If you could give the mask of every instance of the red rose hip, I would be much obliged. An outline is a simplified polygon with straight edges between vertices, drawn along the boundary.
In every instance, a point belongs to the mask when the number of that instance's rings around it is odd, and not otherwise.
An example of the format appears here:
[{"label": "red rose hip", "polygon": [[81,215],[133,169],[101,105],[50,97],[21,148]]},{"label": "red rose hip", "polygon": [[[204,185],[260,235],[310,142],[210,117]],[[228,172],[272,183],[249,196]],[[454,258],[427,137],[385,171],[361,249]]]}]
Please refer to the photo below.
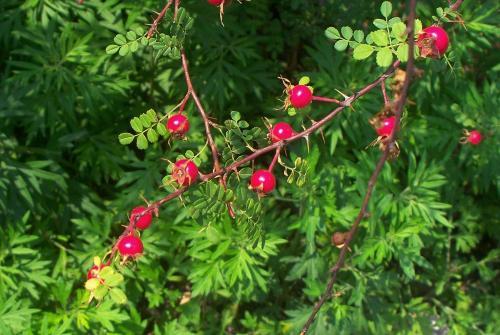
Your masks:
[{"label": "red rose hip", "polygon": [[293,128],[287,123],[285,122],[277,122],[272,128],[270,132],[270,136],[271,140],[273,143],[278,142],[282,140],[285,140],[293,136],[294,134]]},{"label": "red rose hip", "polygon": [[267,170],[258,170],[253,173],[250,180],[250,185],[252,189],[258,192],[263,193],[268,193],[272,191],[276,187],[276,182],[275,178],[273,174]]},{"label": "red rose hip", "polygon": [[310,104],[311,103],[313,98],[313,94],[311,90],[308,86],[304,85],[295,85],[289,92],[289,97],[290,103],[293,107],[298,108],[303,108]]},{"label": "red rose hip", "polygon": [[167,121],[167,128],[169,132],[173,134],[182,136],[186,134],[190,128],[190,124],[187,117],[185,115],[181,114],[175,114],[171,116],[170,116]]},{"label": "red rose hip", "polygon": [[182,186],[186,186],[190,185],[196,181],[198,177],[199,172],[197,167],[195,163],[190,160],[186,159],[181,159],[175,163],[172,172],[172,176],[174,180]]},{"label": "red rose hip", "polygon": [[448,35],[444,29],[438,26],[431,26],[422,30],[422,31],[418,37],[417,45],[419,46],[421,55],[425,57],[429,55],[433,57],[439,57],[444,55],[449,45],[449,39]]},{"label": "red rose hip", "polygon": [[[135,223],[135,227],[141,230],[144,230],[148,228],[151,224],[153,216],[151,212],[149,212],[138,218],[137,222]],[[141,206],[140,206],[133,209],[130,216],[130,223],[133,223],[137,216],[145,210],[148,208]]]},{"label": "red rose hip", "polygon": [[392,116],[382,120],[382,121],[379,128],[376,129],[378,135],[381,136],[390,136],[392,133],[394,129],[395,125],[395,118],[396,117]]},{"label": "red rose hip", "polygon": [[473,145],[477,145],[481,143],[482,141],[482,135],[479,131],[475,130],[471,130],[473,131],[470,131],[468,136],[467,137],[467,141]]},{"label": "red rose hip", "polygon": [[208,2],[210,5],[217,6],[221,5],[224,1],[225,0],[208,0]]},{"label": "red rose hip", "polygon": [[134,257],[139,255],[142,254],[144,249],[143,244],[139,237],[132,235],[122,237],[118,243],[118,249],[119,253],[123,256],[129,256]]}]

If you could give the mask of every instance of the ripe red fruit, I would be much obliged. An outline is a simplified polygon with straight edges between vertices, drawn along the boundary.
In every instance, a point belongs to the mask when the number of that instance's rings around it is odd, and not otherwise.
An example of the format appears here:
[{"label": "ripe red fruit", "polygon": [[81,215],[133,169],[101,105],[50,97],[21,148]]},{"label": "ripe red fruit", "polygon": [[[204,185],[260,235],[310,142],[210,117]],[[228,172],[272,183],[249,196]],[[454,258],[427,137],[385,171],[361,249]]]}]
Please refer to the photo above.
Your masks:
[{"label": "ripe red fruit", "polygon": [[[135,225],[136,228],[143,230],[147,229],[151,224],[153,216],[151,212],[148,212],[138,219],[138,220]],[[138,215],[139,214],[146,210],[146,207],[140,206],[133,209],[130,216],[130,223],[134,222],[134,221]]]},{"label": "ripe red fruit", "polygon": [[311,90],[308,86],[304,85],[295,85],[289,92],[289,99],[292,106],[296,108],[303,108],[310,104],[312,102],[313,94]]},{"label": "ripe red fruit", "polygon": [[252,189],[258,192],[264,193],[268,193],[272,191],[276,187],[276,182],[275,178],[273,174],[267,170],[258,170],[253,173],[250,180],[250,185]]},{"label": "ripe red fruit", "polygon": [[190,125],[188,119],[185,115],[181,114],[175,114],[171,116],[170,116],[167,121],[167,128],[170,133],[177,135],[184,135],[190,129]]},{"label": "ripe red fruit", "polygon": [[199,172],[197,167],[195,163],[190,160],[186,159],[181,159],[174,164],[172,171],[172,175],[173,179],[179,183],[180,185],[187,186],[195,182],[198,176]]},{"label": "ripe red fruit", "polygon": [[293,136],[294,134],[293,128],[287,123],[285,122],[277,122],[272,128],[270,132],[270,137],[273,143],[278,142],[282,140],[285,140]]},{"label": "ripe red fruit", "polygon": [[376,129],[378,135],[381,136],[390,136],[392,133],[394,129],[395,125],[395,118],[396,117],[392,116],[382,120],[382,121],[379,128]]},{"label": "ripe red fruit", "polygon": [[221,5],[224,1],[225,0],[208,0],[208,2],[210,5],[217,6]]},{"label": "ripe red fruit", "polygon": [[139,255],[142,254],[144,249],[143,244],[139,237],[132,235],[122,237],[118,243],[118,249],[119,253],[123,256],[129,256],[134,257]]},{"label": "ripe red fruit", "polygon": [[101,264],[100,266],[94,265],[90,268],[87,274],[87,279],[97,278],[98,272],[104,268],[108,266]]},{"label": "ripe red fruit", "polygon": [[423,57],[430,56],[435,57],[439,57],[443,55],[446,51],[449,45],[449,39],[448,35],[444,29],[438,26],[431,26],[424,29],[423,30],[418,37],[417,43],[420,49],[420,52]]},{"label": "ripe red fruit", "polygon": [[468,137],[467,136],[467,141],[473,145],[477,145],[481,143],[482,141],[482,135],[479,131],[475,130],[471,130],[473,131],[470,131]]}]

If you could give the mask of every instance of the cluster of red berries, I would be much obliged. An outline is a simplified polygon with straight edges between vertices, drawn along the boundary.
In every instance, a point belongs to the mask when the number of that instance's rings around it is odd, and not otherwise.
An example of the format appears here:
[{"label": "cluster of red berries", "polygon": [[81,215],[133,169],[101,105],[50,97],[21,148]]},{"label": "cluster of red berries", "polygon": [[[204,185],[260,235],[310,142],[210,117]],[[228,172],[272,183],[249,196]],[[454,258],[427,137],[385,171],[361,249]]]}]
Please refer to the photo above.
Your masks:
[{"label": "cluster of red berries", "polygon": [[[422,30],[417,39],[416,43],[422,57],[441,57],[447,51],[449,44],[449,37],[445,30],[438,26],[431,26]],[[199,176],[198,166],[191,159],[180,159],[174,163],[171,174],[173,179],[178,185],[186,187],[196,182]],[[293,86],[288,86],[286,106],[291,106],[297,109],[301,109],[310,105],[315,98],[319,101],[320,97],[314,97],[312,88],[306,85],[300,84]],[[250,178],[250,188],[262,195],[273,191],[276,186],[276,179],[272,171],[275,162],[274,160],[269,169],[260,169],[255,171]],[[121,238],[117,241],[116,249],[123,258],[136,258],[142,254],[145,248],[139,236],[133,232]],[[166,124],[167,129],[173,137],[182,138],[186,135],[190,128],[189,118],[183,114],[181,107],[181,111],[169,117]],[[146,207],[140,206],[133,209],[129,219],[130,227],[140,230],[148,229],[152,223],[153,215]],[[272,143],[288,140],[296,135],[292,127],[287,122],[278,122],[272,126],[269,132],[269,138]],[[377,121],[376,131],[380,138],[386,138],[391,136],[396,125],[396,116],[389,116]],[[477,146],[483,139],[481,133],[475,129],[471,131],[465,131],[464,143],[468,142]],[[101,270],[109,266],[109,262],[105,264],[93,265],[87,273],[87,279],[98,278]],[[339,248],[344,242],[345,233],[335,233],[332,240]],[[206,0],[211,6],[223,6],[226,0]]]},{"label": "cluster of red berries", "polygon": [[[250,188],[259,193],[260,194],[265,194],[270,192],[274,190],[276,186],[276,179],[271,170],[260,169],[253,173],[250,179]],[[269,132],[269,136],[270,140],[274,143],[288,139],[295,135],[293,128],[288,123],[284,122],[278,122],[272,127]]]},{"label": "cluster of red berries", "polygon": [[[183,186],[188,186],[196,181],[199,173],[196,164],[187,159],[181,159],[176,162],[172,170],[172,175],[173,179]],[[117,249],[121,256],[134,258],[142,254],[144,249],[143,243],[139,237],[133,234],[131,234],[121,238],[118,242]],[[135,224],[135,228],[142,230],[149,228],[152,222],[153,215],[150,211],[141,216],[140,215],[148,208],[140,206],[133,209],[130,216],[130,224]],[[96,269],[93,267],[91,271]]]},{"label": "cluster of red berries", "polygon": [[[449,44],[448,34],[441,27],[432,26],[424,29],[418,38],[417,43],[423,56],[439,57],[445,53]],[[172,171],[172,177],[180,186],[188,186],[196,182],[199,175],[198,168],[194,162],[188,159],[181,159],[174,163]],[[265,194],[274,190],[276,186],[276,179],[271,170],[261,169],[255,171],[250,178],[250,188],[261,194]],[[303,85],[295,85],[288,90],[288,100],[290,105],[298,109],[307,107],[313,100],[313,93],[310,87]],[[125,257],[136,257],[142,253],[144,248],[141,239],[133,234],[120,238],[117,248],[120,254]],[[190,124],[188,118],[180,112],[169,117],[166,127],[173,136],[184,137],[190,128]],[[270,129],[269,138],[274,143],[288,139],[296,135],[293,129],[287,122],[278,122]],[[391,116],[382,119],[376,131],[380,137],[390,137],[395,127],[395,117]],[[147,213],[139,218],[135,223],[135,227],[140,230],[148,229],[152,221],[152,213]],[[479,131],[474,130],[468,133],[467,141],[475,145],[479,144],[483,139]],[[135,217],[147,209],[143,206],[134,208],[130,217],[131,222],[137,219]],[[99,267],[93,266],[88,273],[88,278],[94,278],[103,265]],[[209,4],[216,6],[223,4],[224,0],[208,0]]]},{"label": "cluster of red berries", "polygon": [[[135,258],[139,256],[143,253],[144,249],[143,243],[139,237],[133,234],[131,234],[121,238],[118,242],[117,249],[121,256]],[[141,216],[139,215],[148,209],[143,206],[138,206],[132,210],[129,220],[131,225],[135,223],[135,228],[142,230],[149,228],[152,222],[153,215],[150,211]],[[99,272],[109,265],[103,264],[98,265],[93,265],[89,270],[87,274],[87,279],[97,278],[99,276]]]},{"label": "cluster of red berries", "polygon": [[[127,236],[122,237],[118,242],[117,248],[121,256],[126,257],[136,257],[142,254],[144,249],[143,244],[141,240],[138,236],[132,234]],[[147,208],[142,206],[138,206],[132,210],[129,220],[130,224],[135,224],[135,228],[142,230],[149,228],[152,222],[153,218],[153,214],[150,212],[145,213],[144,215],[140,216]]]},{"label": "cluster of red berries", "polygon": [[[172,177],[179,185],[183,186],[187,186],[193,184],[197,180],[199,173],[198,168],[195,163],[190,160],[186,159],[181,159],[176,162],[172,170]],[[188,118],[184,114],[179,113],[173,115],[168,118],[167,123],[167,129],[172,135],[180,137],[184,137],[190,128],[190,124]]]},{"label": "cluster of red berries", "polygon": [[[124,257],[136,257],[142,254],[144,250],[144,245],[139,237],[131,234],[123,237],[118,241],[118,252]],[[135,224],[135,228],[142,230],[148,229],[151,224],[153,220],[153,215],[150,211],[141,216],[141,213],[148,209],[143,206],[139,206],[134,208],[130,214],[130,218],[129,220],[130,224]]]},{"label": "cluster of red berries", "polygon": [[[391,116],[384,119],[382,119],[378,128],[376,128],[376,131],[379,136],[384,138],[391,136],[395,126],[395,116]],[[465,137],[460,141],[463,143],[469,143],[473,145],[477,145],[481,143],[483,139],[482,134],[477,130],[473,130],[469,131],[465,131]]]}]

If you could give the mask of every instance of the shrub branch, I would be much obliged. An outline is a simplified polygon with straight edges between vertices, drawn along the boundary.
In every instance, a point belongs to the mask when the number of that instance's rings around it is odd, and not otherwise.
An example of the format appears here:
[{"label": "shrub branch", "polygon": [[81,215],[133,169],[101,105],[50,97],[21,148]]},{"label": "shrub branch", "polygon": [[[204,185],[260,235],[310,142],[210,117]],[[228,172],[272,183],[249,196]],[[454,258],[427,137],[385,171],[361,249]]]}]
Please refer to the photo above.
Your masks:
[{"label": "shrub branch", "polygon": [[[187,58],[184,49],[181,54],[182,67],[187,85],[187,92],[181,103],[180,113],[189,99],[192,98],[203,120],[208,143],[212,152],[213,166],[212,172],[205,174],[200,174],[200,178],[188,186],[182,187],[159,200],[150,204],[140,213],[134,213],[135,220],[131,220],[115,243],[109,254],[108,264],[116,256],[118,241],[123,237],[133,233],[136,225],[140,218],[148,213],[157,212],[160,207],[171,200],[179,197],[193,185],[219,178],[219,182],[226,188],[226,180],[229,175],[238,171],[240,167],[274,150],[275,154],[269,169],[273,168],[279,158],[280,152],[291,143],[304,138],[318,131],[347,107],[351,106],[355,101],[380,85],[385,106],[389,106],[390,102],[385,88],[386,80],[400,67],[400,61],[395,61],[381,76],[352,95],[347,97],[342,101],[331,98],[314,96],[313,101],[333,103],[339,105],[321,119],[302,131],[285,140],[270,144],[227,166],[221,166],[219,154],[210,129],[215,125],[210,120],[193,86],[189,71]],[[406,69],[406,76],[401,91],[394,104],[395,126],[390,136],[383,140],[383,151],[368,182],[367,189],[357,216],[346,236],[345,241],[340,251],[337,261],[330,270],[330,278],[323,293],[314,306],[308,319],[302,328],[300,335],[305,335],[309,330],[322,306],[331,296],[340,270],[344,265],[349,246],[353,239],[361,222],[367,215],[367,208],[379,175],[392,152],[397,146],[396,140],[400,127],[401,118],[407,99],[409,87],[414,73],[414,58],[415,38],[408,38],[408,59]],[[174,20],[181,0],[169,0],[166,4],[151,25],[146,35],[147,38],[151,38],[171,5],[174,4]],[[407,31],[408,36],[414,36],[416,0],[410,0]],[[457,10],[464,0],[458,0],[449,5],[452,10]],[[233,218],[234,212],[228,202],[229,213]]]},{"label": "shrub branch", "polygon": [[[415,42],[413,38],[409,38],[408,60],[406,68],[406,75],[401,94],[396,103],[395,118],[395,127],[391,135],[388,139],[384,150],[369,180],[366,193],[365,193],[361,207],[355,220],[348,233],[339,255],[337,261],[330,271],[331,275],[324,292],[319,300],[315,305],[308,319],[304,325],[300,334],[305,335],[314,321],[319,311],[324,304],[332,295],[334,285],[337,279],[338,273],[344,264],[347,253],[349,250],[349,246],[355,235],[359,225],[366,216],[369,202],[378,177],[390,154],[392,149],[396,144],[397,134],[400,128],[401,117],[407,98],[408,91],[414,69],[414,48]],[[414,36],[414,28],[416,0],[411,0],[409,13],[407,30],[408,36]],[[384,88],[383,90],[384,100],[387,105],[387,100]],[[385,88],[385,83],[383,80],[380,85]]]}]

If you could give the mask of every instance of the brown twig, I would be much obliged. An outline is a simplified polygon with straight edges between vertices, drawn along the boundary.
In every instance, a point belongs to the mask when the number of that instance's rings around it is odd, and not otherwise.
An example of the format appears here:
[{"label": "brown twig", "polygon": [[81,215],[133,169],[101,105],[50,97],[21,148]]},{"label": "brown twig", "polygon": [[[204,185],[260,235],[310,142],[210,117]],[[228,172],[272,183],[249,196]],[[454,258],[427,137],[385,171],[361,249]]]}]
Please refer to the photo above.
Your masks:
[{"label": "brown twig", "polygon": [[217,148],[212,136],[211,131],[211,127],[209,119],[202,105],[200,100],[195,91],[193,87],[190,75],[188,66],[188,62],[184,50],[182,50],[181,53],[182,66],[185,76],[186,83],[188,88],[188,92],[190,92],[192,97],[203,120],[206,134],[209,145],[211,149],[214,167],[212,171],[216,172],[220,171],[221,167],[220,168],[219,156]]},{"label": "brown twig", "polygon": [[279,146],[276,149],[275,155],[268,169],[269,172],[273,172],[272,171],[278,160],[280,156],[281,148],[283,147]]},{"label": "brown twig", "polygon": [[390,101],[387,94],[386,87],[386,83],[384,80],[380,85],[384,101],[384,105],[387,106],[390,104]]},{"label": "brown twig", "polygon": [[449,8],[454,11],[458,10],[458,9],[463,2],[463,0],[458,0],[456,1],[452,4],[450,4]]},{"label": "brown twig", "polygon": [[[209,145],[211,149],[212,156],[213,162],[213,171],[218,173],[221,169],[219,158],[219,154],[215,142],[212,137],[211,128],[213,124],[209,119],[194,89],[190,75],[189,71],[187,58],[184,50],[182,50],[181,53],[182,66],[185,76],[186,83],[188,88],[188,93],[192,97],[203,120],[206,134]],[[236,214],[231,202],[227,202],[226,205],[231,218],[235,218]],[[224,178],[220,178],[219,182],[225,190],[227,187],[226,182]]]},{"label": "brown twig", "polygon": [[156,32],[158,25],[164,17],[167,11],[172,4],[174,0],[168,0],[167,4],[166,4],[156,18],[151,25],[151,26],[146,35],[146,36],[148,39],[152,37],[155,32]]},{"label": "brown twig", "polygon": [[179,106],[179,109],[178,113],[182,113],[184,110],[185,106],[188,101],[190,97],[192,92],[190,92],[189,89],[185,96],[181,102]]},{"label": "brown twig", "polygon": [[180,4],[180,0],[175,0],[174,9],[174,21],[176,20],[178,11]]},{"label": "brown twig", "polygon": [[[397,102],[395,116],[395,128],[391,135],[387,140],[387,144],[369,180],[367,188],[361,207],[357,216],[347,235],[347,237],[338,257],[337,261],[330,271],[331,275],[325,290],[319,300],[315,305],[308,319],[304,325],[300,334],[305,335],[314,321],[318,312],[324,304],[332,295],[333,287],[336,281],[339,270],[343,267],[350,243],[353,239],[359,225],[365,216],[372,193],[379,175],[388,158],[392,148],[395,144],[400,125],[401,116],[406,102],[409,87],[414,69],[414,39],[409,37],[408,41],[409,49],[408,53],[409,55],[406,70],[407,72],[401,94]],[[407,27],[408,36],[414,36],[414,28],[416,0],[411,0],[408,18],[408,29]],[[383,80],[380,84],[384,84]]]},{"label": "brown twig", "polygon": [[342,102],[336,99],[332,98],[325,97],[319,96],[313,96],[312,99],[314,101],[322,102],[333,103],[340,105],[342,105]]}]

